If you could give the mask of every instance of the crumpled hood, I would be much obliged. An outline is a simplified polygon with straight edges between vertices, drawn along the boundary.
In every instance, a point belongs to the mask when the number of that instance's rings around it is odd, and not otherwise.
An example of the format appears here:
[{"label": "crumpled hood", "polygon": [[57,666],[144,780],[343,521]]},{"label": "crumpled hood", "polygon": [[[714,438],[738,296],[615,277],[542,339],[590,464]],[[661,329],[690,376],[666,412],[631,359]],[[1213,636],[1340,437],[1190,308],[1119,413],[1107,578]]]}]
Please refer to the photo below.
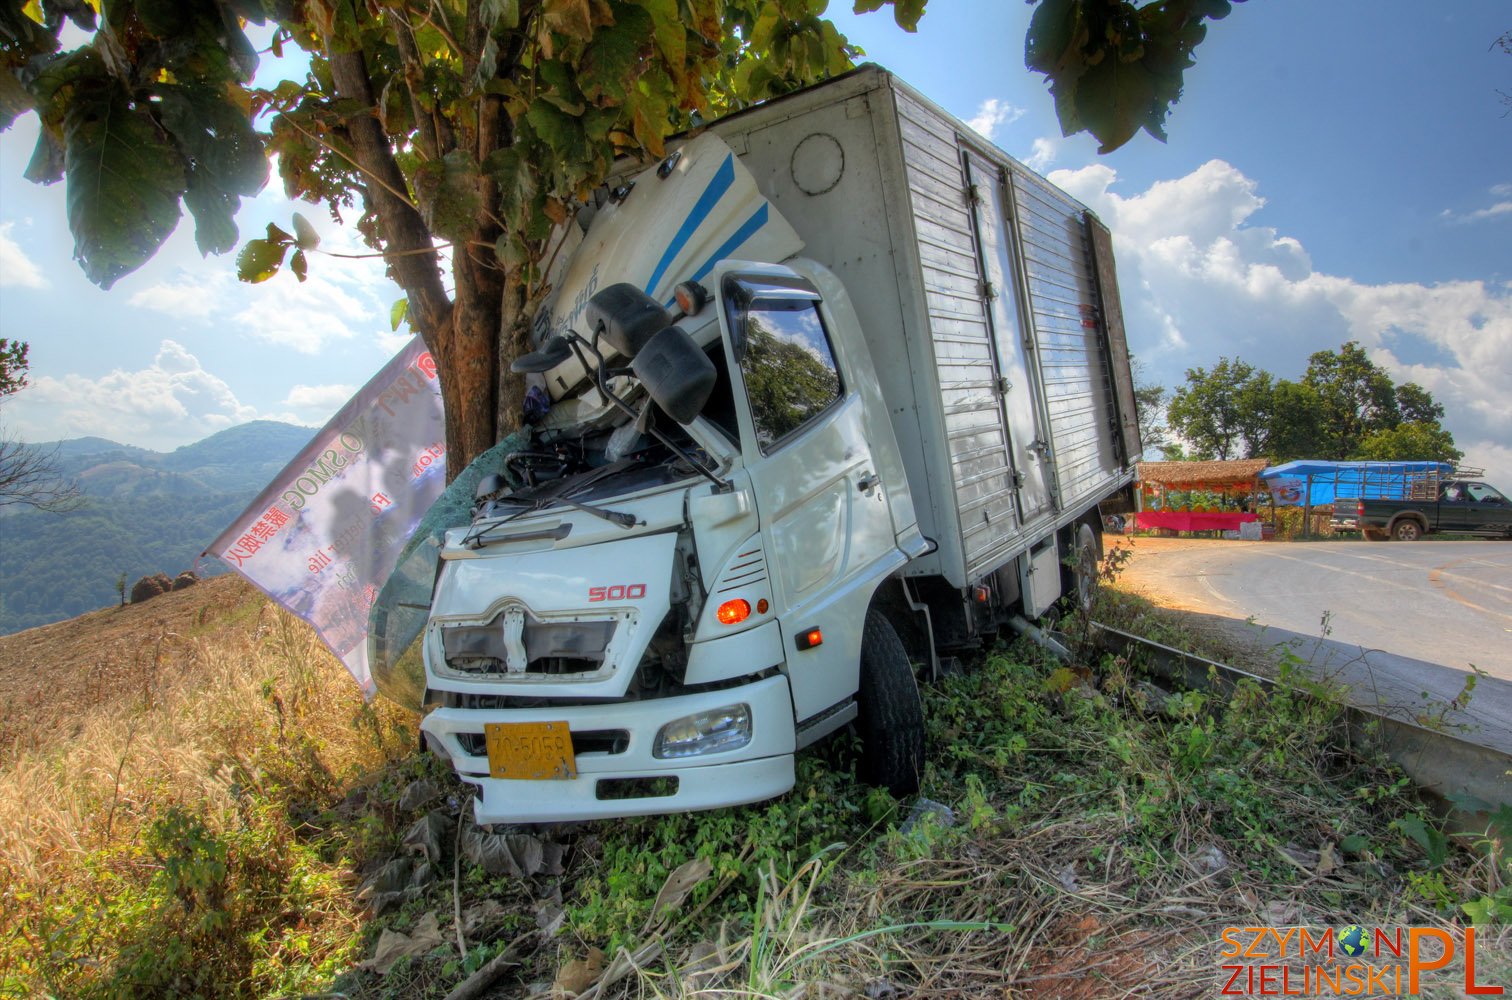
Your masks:
[{"label": "crumpled hood", "polygon": [[[442,569],[424,638],[428,687],[463,693],[542,697],[623,697],[650,640],[669,610],[676,531],[665,531],[567,548],[512,552],[509,543],[489,545],[470,558],[449,558]],[[531,655],[565,653],[585,668],[574,672],[545,673]],[[486,649],[492,652],[492,669],[466,669],[471,654]]]}]

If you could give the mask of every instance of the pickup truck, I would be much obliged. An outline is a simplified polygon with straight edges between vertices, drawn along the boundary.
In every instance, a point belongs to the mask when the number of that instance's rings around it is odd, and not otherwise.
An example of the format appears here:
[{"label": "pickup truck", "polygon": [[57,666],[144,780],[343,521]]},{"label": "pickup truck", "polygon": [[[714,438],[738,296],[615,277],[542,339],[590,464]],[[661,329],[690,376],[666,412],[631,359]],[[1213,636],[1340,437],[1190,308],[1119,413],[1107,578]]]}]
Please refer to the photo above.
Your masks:
[{"label": "pickup truck", "polygon": [[1498,490],[1482,482],[1451,481],[1443,486],[1434,500],[1364,499],[1353,501],[1356,525],[1367,540],[1382,540],[1415,541],[1432,532],[1458,532],[1512,539],[1512,503]]}]

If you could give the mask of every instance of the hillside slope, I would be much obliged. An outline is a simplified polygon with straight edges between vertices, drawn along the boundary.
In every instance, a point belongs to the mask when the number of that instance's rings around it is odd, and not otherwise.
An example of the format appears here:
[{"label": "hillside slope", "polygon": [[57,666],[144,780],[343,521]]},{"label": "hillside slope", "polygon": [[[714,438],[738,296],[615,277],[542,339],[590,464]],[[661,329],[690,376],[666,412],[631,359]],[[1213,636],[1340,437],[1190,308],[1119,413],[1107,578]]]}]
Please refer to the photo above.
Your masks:
[{"label": "hillside slope", "polygon": [[193,568],[206,575],[224,571],[216,560],[197,557],[309,440],[312,429],[268,421],[256,421],[220,432],[169,453],[158,453],[98,438],[75,439],[39,446],[55,449],[60,471],[78,481],[86,498],[80,509],[63,515],[9,507],[0,518],[0,635],[59,621],[117,602],[116,584],[123,573],[128,586],[139,577],[156,572],[175,574]]},{"label": "hillside slope", "polygon": [[267,599],[241,577],[227,575],[135,605],[109,607],[68,620],[0,637],[0,703],[8,707],[0,719],[0,763],[19,747],[38,748],[75,734],[81,707],[123,711],[149,696],[160,678],[185,672],[188,650],[207,636],[220,646],[244,646],[254,641]]}]

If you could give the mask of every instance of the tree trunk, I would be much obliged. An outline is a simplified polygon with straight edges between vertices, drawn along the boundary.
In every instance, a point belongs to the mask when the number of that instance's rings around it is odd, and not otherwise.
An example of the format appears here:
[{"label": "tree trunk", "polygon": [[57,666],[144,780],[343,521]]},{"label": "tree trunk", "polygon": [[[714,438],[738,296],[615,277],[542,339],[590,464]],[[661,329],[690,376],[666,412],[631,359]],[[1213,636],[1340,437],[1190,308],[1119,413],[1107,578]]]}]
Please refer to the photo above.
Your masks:
[{"label": "tree trunk", "polygon": [[521,268],[511,268],[505,275],[501,306],[499,333],[497,427],[501,437],[519,429],[523,423],[523,407],[526,385],[524,376],[509,371],[509,362],[531,351],[529,336],[531,320],[526,285]]}]

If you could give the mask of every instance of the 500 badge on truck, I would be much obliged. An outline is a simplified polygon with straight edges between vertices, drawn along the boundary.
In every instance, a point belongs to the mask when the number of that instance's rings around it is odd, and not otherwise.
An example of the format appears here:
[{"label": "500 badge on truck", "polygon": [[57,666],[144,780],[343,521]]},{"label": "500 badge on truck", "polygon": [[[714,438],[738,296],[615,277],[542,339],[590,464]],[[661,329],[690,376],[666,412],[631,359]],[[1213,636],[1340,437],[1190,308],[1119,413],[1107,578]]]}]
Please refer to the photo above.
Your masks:
[{"label": "500 badge on truck", "polygon": [[645,598],[647,588],[644,583],[627,584],[615,585],[608,587],[590,587],[589,592],[589,603],[596,603],[608,601],[635,600]]}]

